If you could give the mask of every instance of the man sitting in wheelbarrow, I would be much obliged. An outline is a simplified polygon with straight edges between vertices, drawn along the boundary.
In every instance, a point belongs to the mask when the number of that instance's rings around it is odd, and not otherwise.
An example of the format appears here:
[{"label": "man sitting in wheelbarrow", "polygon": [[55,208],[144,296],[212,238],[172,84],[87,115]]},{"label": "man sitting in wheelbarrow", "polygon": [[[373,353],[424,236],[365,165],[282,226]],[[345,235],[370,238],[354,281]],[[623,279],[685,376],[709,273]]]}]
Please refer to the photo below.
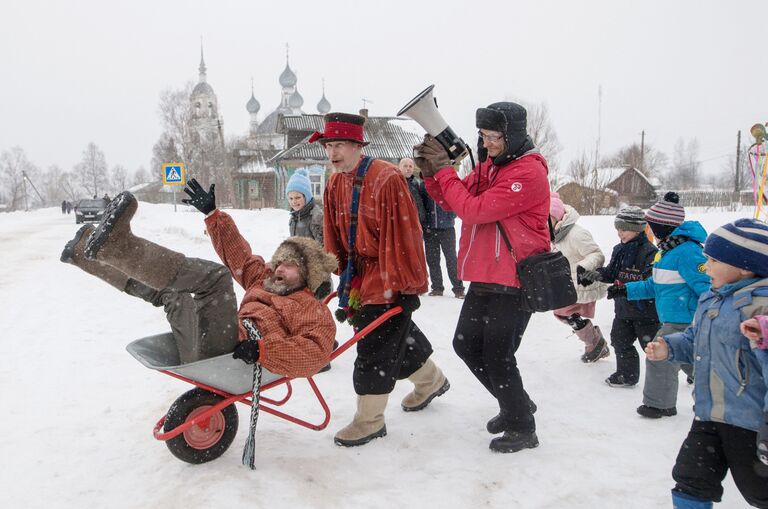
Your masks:
[{"label": "man sitting in wheelbarrow", "polygon": [[[205,224],[216,251],[225,266],[211,261],[189,257],[134,235],[131,231],[130,222],[139,204],[130,192],[122,192],[111,202],[98,226],[85,225],[63,249],[61,260],[74,265],[127,293],[164,308],[175,338],[182,364],[235,351],[233,356],[249,363],[259,362],[269,372],[294,378],[314,375],[328,363],[336,331],[331,312],[314,294],[337,266],[336,257],[324,252],[321,245],[312,239],[291,237],[279,245],[269,264],[260,256],[253,254],[248,243],[239,232],[231,216],[216,208],[213,184],[207,193],[193,178],[184,190],[191,197],[184,201],[206,214]],[[241,322],[248,318],[261,334],[260,341],[251,339]],[[246,291],[238,311],[232,281],[233,277]]]}]

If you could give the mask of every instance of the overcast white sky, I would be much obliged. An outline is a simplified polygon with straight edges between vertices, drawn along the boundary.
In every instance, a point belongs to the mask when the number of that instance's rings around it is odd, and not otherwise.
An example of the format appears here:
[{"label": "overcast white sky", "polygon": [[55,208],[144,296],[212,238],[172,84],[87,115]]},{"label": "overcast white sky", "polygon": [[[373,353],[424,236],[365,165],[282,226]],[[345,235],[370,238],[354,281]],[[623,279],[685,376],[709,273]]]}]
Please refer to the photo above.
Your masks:
[{"label": "overcast white sky", "polygon": [[607,154],[646,135],[646,142],[671,155],[677,137],[698,138],[708,170],[717,170],[735,149],[737,130],[746,135],[752,123],[768,120],[765,3],[757,1],[534,1],[494,0],[421,2],[394,0],[384,2],[342,1],[132,1],[128,2],[4,0],[0,15],[0,118],[0,151],[19,144],[41,169],[55,163],[68,170],[79,161],[86,144],[92,140],[104,150],[109,165],[122,164],[132,171],[143,165],[150,171],[151,148],[160,133],[157,107],[160,90],[196,81],[201,35],[204,41],[208,80],[217,94],[227,136],[247,132],[249,118],[244,106],[250,96],[251,76],[263,117],[277,106],[281,95],[277,78],[285,65],[285,43],[290,44],[290,65],[297,73],[305,112],[316,112],[323,77],[333,110],[357,111],[366,97],[371,115],[391,115],[425,86],[433,82],[442,114],[468,142],[475,143],[474,110],[489,103],[510,98],[547,103],[562,146],[561,166],[584,150],[594,151],[598,120],[597,86],[603,90],[601,153]]}]

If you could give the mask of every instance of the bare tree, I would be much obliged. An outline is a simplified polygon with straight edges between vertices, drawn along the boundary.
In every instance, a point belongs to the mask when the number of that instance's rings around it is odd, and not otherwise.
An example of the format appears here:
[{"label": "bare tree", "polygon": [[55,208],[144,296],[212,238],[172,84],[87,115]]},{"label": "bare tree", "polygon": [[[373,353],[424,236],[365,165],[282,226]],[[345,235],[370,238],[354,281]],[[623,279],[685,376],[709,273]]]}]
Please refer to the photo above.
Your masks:
[{"label": "bare tree", "polygon": [[107,166],[104,154],[95,143],[90,142],[82,154],[82,161],[76,165],[74,169],[81,184],[88,194],[92,194],[95,197],[107,189]]},{"label": "bare tree", "polygon": [[111,191],[114,196],[127,188],[127,169],[123,166],[118,164],[113,166],[110,176]]},{"label": "bare tree", "polygon": [[63,172],[59,178],[59,185],[65,195],[66,198],[73,202],[77,201],[81,196],[80,188],[75,175],[71,172]]},{"label": "bare tree", "polygon": [[638,144],[634,143],[621,148],[614,154],[604,159],[601,164],[606,167],[618,167],[627,166],[641,170],[648,177],[652,177],[658,175],[667,164],[668,158],[663,152],[657,150],[648,144],[644,146],[644,154],[641,154],[641,148]]},{"label": "bare tree", "polygon": [[134,173],[132,181],[133,185],[145,184],[151,181],[149,174],[146,169],[141,165]]},{"label": "bare tree", "polygon": [[22,208],[27,208],[34,203],[33,192],[30,185],[25,182],[25,175],[29,178],[36,180],[39,174],[35,165],[29,161],[24,150],[20,146],[16,146],[4,151],[0,155],[0,189],[4,189],[4,194],[8,202],[8,210],[18,210]]},{"label": "bare tree", "polygon": [[668,180],[668,185],[682,189],[691,189],[697,185],[699,178],[700,163],[699,160],[699,142],[695,137],[686,143],[683,138],[679,138],[676,143],[674,149],[673,161]]},{"label": "bare tree", "polygon": [[538,151],[544,156],[547,161],[549,170],[549,174],[551,178],[556,178],[559,172],[559,155],[562,150],[562,146],[559,141],[555,130],[549,115],[549,110],[546,103],[541,102],[539,103],[522,103],[527,110],[527,130],[533,141]]},{"label": "bare tree", "polygon": [[47,202],[55,204],[68,198],[65,189],[62,188],[61,181],[63,170],[56,164],[49,166],[42,176],[40,190]]},{"label": "bare tree", "polygon": [[187,172],[187,178],[195,177],[205,188],[211,183],[217,183],[222,198],[231,194],[231,180],[226,159],[226,149],[221,122],[215,118],[195,119],[189,98],[192,92],[192,84],[188,82],[184,89],[175,90],[169,89],[162,92],[160,97],[159,110],[163,131],[153,148],[152,168],[157,169],[159,178],[159,171],[163,163],[184,162]]},{"label": "bare tree", "polygon": [[590,187],[590,185],[594,171],[594,164],[593,160],[586,152],[582,152],[578,158],[570,162],[568,168],[568,175],[572,180],[574,182],[584,187]]},{"label": "bare tree", "polygon": [[611,207],[611,195],[605,190],[608,183],[608,175],[595,167],[595,162],[592,156],[586,152],[582,152],[579,157],[569,163],[566,180],[577,185],[573,187],[566,184],[561,187],[561,198],[580,212],[586,214],[598,214]]}]

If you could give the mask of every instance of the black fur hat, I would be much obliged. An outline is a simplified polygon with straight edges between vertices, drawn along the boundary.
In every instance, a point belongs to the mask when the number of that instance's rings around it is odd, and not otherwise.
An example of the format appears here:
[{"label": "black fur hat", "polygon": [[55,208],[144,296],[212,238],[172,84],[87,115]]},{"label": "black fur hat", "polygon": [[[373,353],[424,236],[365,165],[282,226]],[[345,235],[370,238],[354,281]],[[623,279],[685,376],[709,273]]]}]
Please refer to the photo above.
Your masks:
[{"label": "black fur hat", "polygon": [[[476,109],[476,127],[504,133],[506,148],[505,152],[495,157],[493,162],[498,166],[505,164],[534,148],[533,142],[527,134],[527,112],[525,108],[517,103],[507,102],[496,102],[485,108]],[[487,151],[483,146],[483,140],[479,136],[478,143],[478,155],[481,162],[487,158]]]}]

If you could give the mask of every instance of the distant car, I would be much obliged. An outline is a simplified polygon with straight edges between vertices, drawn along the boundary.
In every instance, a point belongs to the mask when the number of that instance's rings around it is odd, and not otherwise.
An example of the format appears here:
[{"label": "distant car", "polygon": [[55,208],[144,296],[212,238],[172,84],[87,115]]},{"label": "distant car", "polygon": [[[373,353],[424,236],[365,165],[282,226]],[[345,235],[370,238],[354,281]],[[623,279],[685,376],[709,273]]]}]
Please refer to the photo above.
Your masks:
[{"label": "distant car", "polygon": [[85,222],[99,222],[102,218],[108,202],[102,199],[82,199],[74,206],[76,225]]}]

